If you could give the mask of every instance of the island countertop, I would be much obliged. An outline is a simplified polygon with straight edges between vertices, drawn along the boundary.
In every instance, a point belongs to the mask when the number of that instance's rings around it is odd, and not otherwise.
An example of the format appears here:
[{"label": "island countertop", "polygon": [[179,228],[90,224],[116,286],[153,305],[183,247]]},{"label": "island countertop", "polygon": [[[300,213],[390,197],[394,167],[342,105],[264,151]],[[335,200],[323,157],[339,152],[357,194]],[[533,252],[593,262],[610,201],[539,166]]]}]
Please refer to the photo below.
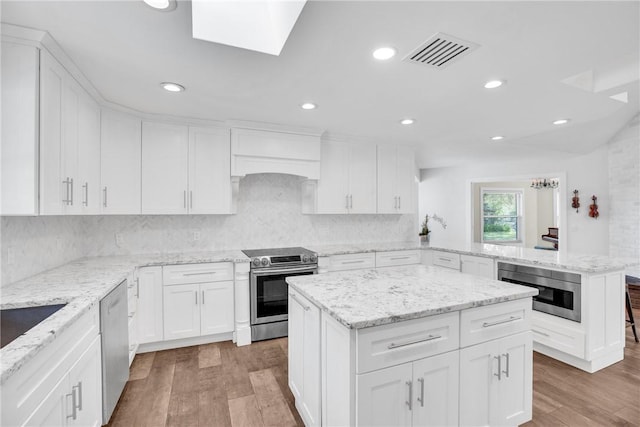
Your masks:
[{"label": "island countertop", "polygon": [[358,329],[392,323],[534,296],[538,294],[537,289],[484,278],[438,267],[429,267],[421,265],[408,266],[370,270],[358,270],[289,277],[285,279],[293,290],[297,291],[348,328]]}]

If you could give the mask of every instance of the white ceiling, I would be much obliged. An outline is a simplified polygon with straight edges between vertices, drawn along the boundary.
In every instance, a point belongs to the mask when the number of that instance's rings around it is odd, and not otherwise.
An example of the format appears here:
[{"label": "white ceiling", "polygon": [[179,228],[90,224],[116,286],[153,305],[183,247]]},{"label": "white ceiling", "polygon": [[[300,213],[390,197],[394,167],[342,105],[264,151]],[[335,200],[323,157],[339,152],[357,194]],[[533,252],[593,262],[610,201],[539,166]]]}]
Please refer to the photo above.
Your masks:
[{"label": "white ceiling", "polygon": [[[539,156],[570,156],[591,151],[607,141],[639,111],[638,78],[615,72],[615,67],[638,67],[640,46],[640,3],[636,1],[558,2],[309,1],[303,10],[279,57],[199,40],[191,38],[191,2],[180,1],[174,12],[157,12],[140,1],[3,1],[1,21],[48,31],[106,100],[146,112],[218,120],[238,119],[319,128],[334,134],[361,136],[379,142],[414,144],[420,148],[419,165],[428,167]],[[440,71],[402,61],[403,56],[438,31],[481,45],[472,53]],[[593,93],[561,82],[588,70],[606,70],[608,76],[621,76]],[[381,45],[393,45],[399,54],[387,63],[373,60],[371,50]],[[188,88],[183,94],[162,91],[158,83],[173,80]],[[483,88],[484,81],[496,78],[507,79],[507,85],[491,91]],[[630,92],[627,104],[608,98],[622,91]],[[318,103],[319,109],[305,112],[298,106],[307,101]],[[551,125],[552,120],[568,117],[573,121],[561,127]],[[413,126],[402,126],[397,122],[406,116],[417,119]],[[506,139],[497,143],[489,140],[492,135],[506,135]]]}]

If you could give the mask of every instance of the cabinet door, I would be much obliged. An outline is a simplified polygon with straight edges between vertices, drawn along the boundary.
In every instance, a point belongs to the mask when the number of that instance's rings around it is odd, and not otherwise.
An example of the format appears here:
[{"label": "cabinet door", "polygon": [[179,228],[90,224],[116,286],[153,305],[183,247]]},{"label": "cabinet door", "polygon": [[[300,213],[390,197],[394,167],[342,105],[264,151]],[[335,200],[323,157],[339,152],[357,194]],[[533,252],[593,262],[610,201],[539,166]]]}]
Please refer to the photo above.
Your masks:
[{"label": "cabinet door", "polygon": [[461,349],[460,354],[460,382],[463,386],[459,389],[459,417],[460,425],[488,426],[494,424],[496,402],[498,401],[497,388],[498,376],[498,355],[500,350],[499,341],[490,341],[484,343]]},{"label": "cabinet door", "polygon": [[98,427],[102,425],[102,388],[101,345],[100,336],[97,336],[89,347],[81,357],[71,369],[69,373],[69,377],[71,392],[76,394],[76,417],[69,420],[69,425],[80,426],[93,426]]},{"label": "cabinet door", "polygon": [[459,355],[458,350],[431,357],[414,362],[413,367],[414,406],[413,417],[413,426],[433,426],[458,425]]},{"label": "cabinet door", "polygon": [[77,182],[76,186],[79,191],[78,198],[78,204],[80,209],[83,214],[99,214],[101,210],[100,171],[100,110],[97,104],[85,93],[79,100],[79,124],[78,134],[79,138],[78,151],[78,165]]},{"label": "cabinet door", "polygon": [[200,289],[200,285],[196,284],[186,284],[182,285],[175,285],[163,286],[163,301],[164,339],[168,340],[193,337],[200,335],[200,310],[201,298],[199,294]]},{"label": "cabinet door", "polygon": [[364,374],[358,375],[356,380],[357,396],[357,405],[356,424],[363,426],[410,426],[412,422],[412,412],[409,406],[414,404],[411,394],[414,387],[412,383],[412,363],[407,363],[400,365]]},{"label": "cabinet door", "polygon": [[71,416],[72,410],[71,388],[69,384],[69,375],[65,375],[56,385],[33,413],[32,413],[24,424],[24,426],[66,426],[68,421],[67,413]]},{"label": "cabinet door", "polygon": [[188,196],[188,127],[182,126],[144,122],[142,126],[142,214],[187,214]]},{"label": "cabinet door", "polygon": [[206,128],[189,128],[189,212],[193,214],[232,214],[230,168],[230,130]]},{"label": "cabinet door", "polygon": [[141,268],[138,272],[138,303],[136,315],[138,326],[138,341],[140,344],[145,343],[163,341],[163,301],[162,278],[162,266]]},{"label": "cabinet door", "polygon": [[382,213],[386,214],[393,213],[397,213],[398,205],[396,190],[397,151],[395,146],[389,146],[379,145],[377,148],[377,213]]},{"label": "cabinet door", "polygon": [[376,146],[368,144],[353,144],[350,146],[349,161],[349,181],[350,213],[376,213]]},{"label": "cabinet door", "polygon": [[501,347],[500,355],[502,359],[501,363],[502,375],[499,384],[499,390],[498,403],[499,409],[496,414],[496,420],[491,424],[500,425],[519,425],[531,420],[532,414],[532,340],[530,332],[525,332],[500,339]]},{"label": "cabinet door", "polygon": [[289,291],[288,302],[288,371],[289,387],[296,401],[301,401],[303,394],[304,353],[304,308],[298,299],[296,299],[297,293]]},{"label": "cabinet door", "polygon": [[329,141],[323,141],[321,148],[321,164],[320,179],[317,186],[317,213],[326,214],[348,213],[348,190],[349,170],[348,166],[349,148],[348,144]]},{"label": "cabinet door", "polygon": [[66,73],[63,80],[62,109],[62,127],[61,164],[61,176],[63,181],[68,181],[62,190],[67,200],[63,210],[65,214],[78,214],[82,212],[82,205],[80,197],[81,191],[81,183],[78,176],[79,131],[81,119],[80,116],[80,101],[83,95],[83,91],[79,84]]},{"label": "cabinet door", "polygon": [[299,295],[296,296],[300,299],[303,305],[304,322],[303,323],[303,333],[302,337],[304,341],[303,346],[303,393],[301,409],[301,414],[306,426],[320,426],[321,402],[321,387],[320,364],[320,356],[321,352],[320,345],[321,339],[320,312],[319,308],[312,304],[307,300]]},{"label": "cabinet door", "polygon": [[200,335],[205,335],[229,332],[234,330],[234,281],[223,281],[221,282],[216,282],[200,284],[200,320],[201,324],[200,331]]},{"label": "cabinet door", "polygon": [[101,173],[101,202],[103,214],[141,214],[141,121],[135,117],[107,110],[101,110],[101,141],[100,145]]},{"label": "cabinet door", "polygon": [[38,126],[39,50],[35,47],[2,41],[1,54],[1,110],[1,130],[2,152],[0,170],[2,176],[0,180],[2,186],[0,190],[2,215],[38,215]]},{"label": "cabinet door", "polygon": [[67,200],[69,186],[61,181],[67,178],[62,176],[61,164],[62,136],[62,97],[65,71],[59,63],[45,50],[41,50],[40,55],[41,66],[40,71],[40,175],[40,213],[44,215],[58,215],[63,213],[63,199]]},{"label": "cabinet door", "polygon": [[398,146],[396,159],[396,194],[398,197],[398,204],[397,213],[406,214],[412,214],[416,212],[415,205],[415,201],[417,194],[417,189],[415,179],[415,175],[416,169],[413,149],[409,147]]}]

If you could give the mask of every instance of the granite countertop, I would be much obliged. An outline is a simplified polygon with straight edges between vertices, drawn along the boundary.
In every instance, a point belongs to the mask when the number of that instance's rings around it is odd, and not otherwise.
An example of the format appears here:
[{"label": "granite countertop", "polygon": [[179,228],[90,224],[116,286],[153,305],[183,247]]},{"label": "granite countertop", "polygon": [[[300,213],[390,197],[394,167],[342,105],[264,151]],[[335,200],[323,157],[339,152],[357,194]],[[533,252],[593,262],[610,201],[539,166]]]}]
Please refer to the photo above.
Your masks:
[{"label": "granite countertop", "polygon": [[537,289],[465,274],[449,269],[419,265],[393,268],[326,273],[318,275],[298,276],[290,277],[286,279],[290,286],[329,314],[346,327],[356,329],[370,327],[508,301],[538,295]]},{"label": "granite countertop", "polygon": [[88,311],[138,267],[158,265],[186,264],[216,262],[248,263],[249,259],[241,251],[217,251],[171,254],[157,254],[105,257],[83,258],[5,286],[1,289],[0,308],[6,309],[55,304],[67,304],[66,306],[0,350],[0,384],[4,384],[7,379],[76,320]]},{"label": "granite countertop", "polygon": [[588,273],[601,273],[620,270],[639,265],[640,261],[628,258],[615,258],[599,255],[593,255],[572,253],[568,254],[561,251],[540,250],[513,246],[475,243],[453,244],[423,246],[423,249],[431,249],[466,255],[480,256],[507,261],[517,262],[530,265],[562,269]]},{"label": "granite countertop", "polygon": [[319,257],[327,256],[360,253],[382,252],[389,251],[412,250],[418,250],[422,248],[419,242],[416,241],[412,242],[397,242],[375,243],[353,244],[340,244],[312,246],[307,246],[307,249],[317,253]]}]

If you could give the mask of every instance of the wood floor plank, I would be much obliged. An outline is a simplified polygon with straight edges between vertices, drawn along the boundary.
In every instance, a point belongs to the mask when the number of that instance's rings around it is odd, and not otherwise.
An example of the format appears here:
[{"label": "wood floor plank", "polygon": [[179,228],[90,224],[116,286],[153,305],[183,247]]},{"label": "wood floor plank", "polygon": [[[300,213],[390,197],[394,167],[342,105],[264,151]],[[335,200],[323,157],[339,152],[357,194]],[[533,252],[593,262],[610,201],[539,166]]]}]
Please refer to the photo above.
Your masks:
[{"label": "wood floor plank", "polygon": [[627,421],[633,425],[640,426],[640,394],[637,396],[637,402],[639,402],[636,406],[628,406],[623,408],[615,413],[615,415]]},{"label": "wood floor plank", "polygon": [[228,401],[225,394],[223,398],[220,398],[215,390],[203,390],[198,393],[198,425],[202,427],[212,426],[221,427],[231,427],[231,421]]},{"label": "wood floor plank", "polygon": [[198,356],[198,360],[199,368],[205,368],[210,367],[217,366],[221,365],[222,361],[221,362],[220,347],[216,342],[211,344],[201,345],[198,348],[199,351]]},{"label": "wood floor plank", "polygon": [[144,353],[136,355],[130,368],[130,373],[129,380],[132,381],[147,378],[148,376],[154,361],[156,353],[154,351],[149,353]]},{"label": "wood floor plank", "polygon": [[228,400],[231,423],[232,427],[262,427],[264,426],[261,413],[256,399],[255,395],[250,395]]},{"label": "wood floor plank", "polygon": [[191,392],[172,392],[167,410],[167,414],[166,427],[198,426],[199,412],[199,396],[197,391]]},{"label": "wood floor plank", "polygon": [[281,426],[283,427],[296,426],[297,424],[281,391],[280,387],[270,368],[264,370],[251,372],[249,376],[254,389],[256,398],[262,414],[263,422],[265,426]]},{"label": "wood floor plank", "polygon": [[230,400],[245,396],[253,395],[253,389],[249,377],[249,373],[243,360],[244,358],[239,350],[244,347],[236,347],[232,342],[225,342],[220,346],[221,358],[223,366],[224,382],[228,399]]},{"label": "wood floor plank", "polygon": [[159,366],[155,366],[155,361],[146,381],[146,386],[141,401],[135,423],[136,426],[160,427],[165,425],[167,417],[167,413],[170,399],[174,376],[175,364],[169,364],[164,362]]},{"label": "wood floor plank", "polygon": [[109,425],[115,427],[127,427],[133,425],[137,416],[139,413],[139,407],[146,390],[146,378],[144,379],[128,381],[121,397],[112,415]]}]

